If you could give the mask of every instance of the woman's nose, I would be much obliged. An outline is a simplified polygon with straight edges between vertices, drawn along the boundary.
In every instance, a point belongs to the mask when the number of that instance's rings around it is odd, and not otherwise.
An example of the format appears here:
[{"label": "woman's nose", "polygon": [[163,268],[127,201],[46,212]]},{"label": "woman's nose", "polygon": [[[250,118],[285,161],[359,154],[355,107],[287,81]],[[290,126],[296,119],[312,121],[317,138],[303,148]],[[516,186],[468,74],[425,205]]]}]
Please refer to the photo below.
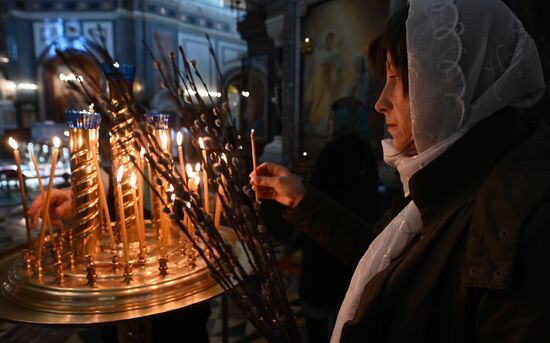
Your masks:
[{"label": "woman's nose", "polygon": [[377,101],[374,106],[376,111],[383,114],[387,114],[387,113],[391,108],[391,102],[388,97],[386,87],[384,87]]}]

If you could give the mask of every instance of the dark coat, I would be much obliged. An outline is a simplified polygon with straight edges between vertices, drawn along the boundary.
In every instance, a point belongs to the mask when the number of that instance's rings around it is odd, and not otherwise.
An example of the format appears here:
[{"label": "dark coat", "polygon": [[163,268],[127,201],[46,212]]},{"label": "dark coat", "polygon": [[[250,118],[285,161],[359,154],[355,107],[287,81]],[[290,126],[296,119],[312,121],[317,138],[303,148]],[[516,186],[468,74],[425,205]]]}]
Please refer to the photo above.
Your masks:
[{"label": "dark coat", "polygon": [[[410,179],[411,196],[421,213],[423,221],[422,231],[387,268],[374,276],[364,289],[356,317],[345,325],[340,342],[550,342],[550,285],[548,248],[550,244],[550,128],[544,126],[532,133],[512,110],[504,110],[481,122],[440,156]],[[345,263],[355,265],[379,230],[365,224],[357,217],[321,193],[310,187],[300,204],[287,214],[287,219],[304,230]]]}]

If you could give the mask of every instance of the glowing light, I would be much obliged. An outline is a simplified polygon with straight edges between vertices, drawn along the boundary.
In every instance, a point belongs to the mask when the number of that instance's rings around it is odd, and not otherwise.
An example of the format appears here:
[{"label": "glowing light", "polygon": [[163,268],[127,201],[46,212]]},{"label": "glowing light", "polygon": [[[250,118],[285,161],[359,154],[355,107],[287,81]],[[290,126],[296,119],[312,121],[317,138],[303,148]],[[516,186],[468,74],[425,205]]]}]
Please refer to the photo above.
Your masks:
[{"label": "glowing light", "polygon": [[200,163],[196,163],[195,168],[195,170],[197,173],[200,172],[201,167]]},{"label": "glowing light", "polygon": [[53,138],[53,144],[56,149],[60,147],[61,143],[61,141],[59,137],[55,136]]},{"label": "glowing light", "polygon": [[143,159],[146,152],[144,148],[145,147],[141,147],[140,152],[140,158]]},{"label": "glowing light", "polygon": [[32,83],[21,83],[17,84],[17,89],[22,90],[36,90],[38,88],[36,84]]},{"label": "glowing light", "polygon": [[15,82],[6,80],[1,80],[5,85],[6,89],[12,91],[16,90],[17,86]]},{"label": "glowing light", "polygon": [[124,166],[122,165],[123,166],[119,167],[117,174],[117,182],[120,184],[122,182],[122,178],[124,173]]},{"label": "glowing light", "polygon": [[301,154],[305,157],[309,156],[307,155],[309,154],[305,151]]},{"label": "glowing light", "polygon": [[178,147],[179,146],[181,146],[183,142],[183,134],[179,131],[178,130],[176,137]]},{"label": "glowing light", "polygon": [[4,63],[5,64],[9,63],[9,59],[7,57],[3,56],[1,57],[0,58],[0,63]]},{"label": "glowing light", "polygon": [[18,148],[18,144],[16,140],[14,138],[10,137],[9,136],[8,142],[10,146],[13,150],[17,150]]},{"label": "glowing light", "polygon": [[174,188],[172,184],[170,184],[168,190],[169,194],[170,193],[174,192]]},{"label": "glowing light", "polygon": [[83,80],[83,76],[81,75],[76,75],[72,73],[68,74],[60,73],[59,75],[59,79],[62,81],[66,82],[71,81],[78,81],[82,82]]},{"label": "glowing light", "polygon": [[305,43],[309,43],[310,42],[310,38],[308,37],[307,36],[304,40]]},{"label": "glowing light", "polygon": [[130,186],[135,190],[137,187],[137,179],[135,171],[133,172],[132,173],[130,179]]},{"label": "glowing light", "polygon": [[243,91],[241,92],[242,96],[246,98],[250,96],[250,93],[247,91]]},{"label": "glowing light", "polygon": [[[198,91],[198,95],[202,97],[207,97],[209,94],[211,97],[215,97],[219,98],[222,96],[221,92],[215,91],[211,91],[209,92],[201,90],[202,91]],[[193,90],[187,91],[187,90],[183,93],[186,95],[190,95],[192,96],[197,95],[197,92]]]},{"label": "glowing light", "polygon": [[193,169],[191,164],[187,164],[186,167],[187,176],[188,174],[190,177],[193,172]]},{"label": "glowing light", "polygon": [[68,132],[67,130],[63,132],[64,136],[69,137],[70,135],[69,130]]},{"label": "glowing light", "polygon": [[161,144],[163,149],[166,150],[168,149],[168,140],[167,136],[165,132],[162,132],[161,139]]},{"label": "glowing light", "polygon": [[119,68],[120,66],[120,65],[116,60],[113,64],[113,65],[115,68]]},{"label": "glowing light", "polygon": [[199,145],[202,150],[206,149],[205,148],[205,147],[202,137],[199,137]]},{"label": "glowing light", "polygon": [[224,152],[223,154],[222,152],[221,157],[221,159],[225,161],[227,163],[228,162],[227,157]]}]

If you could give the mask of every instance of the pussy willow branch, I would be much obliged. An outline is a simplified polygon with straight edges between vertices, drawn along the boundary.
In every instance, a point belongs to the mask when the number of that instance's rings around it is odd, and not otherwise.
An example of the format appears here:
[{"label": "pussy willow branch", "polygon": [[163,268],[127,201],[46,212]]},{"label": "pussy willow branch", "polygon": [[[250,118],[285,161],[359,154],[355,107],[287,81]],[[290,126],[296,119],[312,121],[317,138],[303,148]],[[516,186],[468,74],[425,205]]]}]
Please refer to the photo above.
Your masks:
[{"label": "pussy willow branch", "polygon": [[[261,257],[255,254],[255,260],[264,261],[268,261],[271,263],[275,263],[273,250],[270,243],[268,238],[268,252],[261,250],[262,255]],[[186,83],[188,82],[194,85],[193,81],[190,77],[189,67],[189,63],[186,61],[185,54],[183,54],[184,64],[186,67],[187,73],[186,71],[187,78],[186,80],[182,80],[184,84],[184,88]],[[275,280],[274,280],[277,284],[282,285],[282,280],[279,273],[277,269],[274,274],[275,274]],[[240,235],[239,230],[236,230],[240,237],[246,244],[249,248],[252,242],[245,239]],[[207,89],[205,84],[197,70],[194,64],[195,73],[203,83],[203,86]],[[276,286],[273,290],[276,294],[280,295],[280,292]],[[178,93],[172,90],[172,94],[176,95]],[[224,204],[224,208],[227,210],[228,205]],[[203,159],[203,165],[209,165],[204,161]],[[256,209],[256,214],[258,214],[258,209]],[[252,249],[253,253],[257,250]],[[193,86],[196,91],[196,86]],[[266,235],[264,229],[264,236]],[[266,237],[263,237],[265,241]],[[213,102],[211,98],[209,99]],[[244,228],[246,229],[246,225]],[[267,284],[270,285],[270,283]]]}]

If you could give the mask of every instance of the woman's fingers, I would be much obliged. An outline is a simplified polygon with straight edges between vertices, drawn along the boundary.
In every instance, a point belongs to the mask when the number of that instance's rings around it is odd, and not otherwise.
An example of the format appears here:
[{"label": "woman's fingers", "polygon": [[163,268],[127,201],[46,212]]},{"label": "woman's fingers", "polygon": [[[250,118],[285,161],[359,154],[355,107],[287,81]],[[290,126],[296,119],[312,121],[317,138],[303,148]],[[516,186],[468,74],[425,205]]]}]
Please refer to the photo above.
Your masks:
[{"label": "woman's fingers", "polygon": [[288,169],[284,167],[274,163],[269,162],[265,162],[256,167],[256,172],[255,174],[253,170],[249,176],[251,177],[255,175],[262,176],[283,176],[289,173]]},{"label": "woman's fingers", "polygon": [[262,176],[253,176],[251,179],[252,186],[253,185],[257,187],[267,187],[269,188],[276,187],[278,183],[278,177]]},{"label": "woman's fingers", "polygon": [[31,227],[35,229],[38,225],[38,220],[41,214],[43,207],[42,196],[38,196],[33,202],[27,212],[27,215],[30,217],[31,221]]},{"label": "woman's fingers", "polygon": [[[72,213],[72,194],[70,190],[66,189],[61,190],[59,189],[52,189],[50,197],[49,209],[52,225],[59,227],[59,219],[68,219]],[[43,209],[44,205],[42,196],[38,196],[33,202],[26,214],[31,218],[31,227],[35,229],[38,225],[38,219],[43,216]]]},{"label": "woman's fingers", "polygon": [[275,191],[273,188],[263,187],[257,187],[256,192],[259,198],[266,199],[275,199],[276,192]]}]

